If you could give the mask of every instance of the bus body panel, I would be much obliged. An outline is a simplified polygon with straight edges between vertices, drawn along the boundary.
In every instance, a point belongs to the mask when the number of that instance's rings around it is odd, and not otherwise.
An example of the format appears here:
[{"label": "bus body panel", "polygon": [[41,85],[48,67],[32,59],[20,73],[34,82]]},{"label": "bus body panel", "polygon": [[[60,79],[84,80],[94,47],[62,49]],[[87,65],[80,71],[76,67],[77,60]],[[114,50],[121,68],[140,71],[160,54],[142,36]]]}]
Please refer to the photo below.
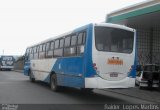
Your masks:
[{"label": "bus body panel", "polygon": [[29,76],[30,66],[30,61],[25,61],[24,66],[24,75]]},{"label": "bus body panel", "polygon": [[52,71],[53,71],[57,74],[58,84],[59,85],[63,86],[76,87],[84,87],[84,83],[82,82],[84,82],[83,67],[84,69],[83,64],[83,57],[75,57],[71,58],[59,58],[54,65]]},{"label": "bus body panel", "polygon": [[31,70],[33,73],[35,79],[37,80],[41,80],[42,81],[46,79],[50,73],[52,69],[52,66],[55,64],[56,60],[57,59],[44,59],[38,60],[39,59],[35,60],[32,60],[31,63]]},{"label": "bus body panel", "polygon": [[90,24],[88,28],[87,38],[86,39],[86,43],[84,55],[84,68],[85,66],[84,70],[85,68],[84,74],[85,72],[85,77],[94,77],[92,76],[96,75],[96,73],[94,69],[92,63],[93,65],[92,58],[92,38],[93,32],[92,34],[93,28],[93,24]]},{"label": "bus body panel", "polygon": [[56,74],[57,78],[57,84],[61,86],[78,87],[84,87],[84,83],[83,66],[83,57],[75,57],[73,58],[57,58],[39,60],[32,60],[31,63],[31,69],[33,73],[34,77],[37,80],[39,80],[50,83],[50,76],[53,71]]},{"label": "bus body panel", "polygon": [[[92,58],[92,62],[91,60],[90,65],[92,65],[92,70],[93,76],[91,77],[85,78],[85,87],[88,88],[124,88],[133,87],[135,86],[136,64],[136,43],[135,44],[136,38],[136,32],[134,35],[134,43],[133,50],[131,54],[120,53],[112,52],[106,52],[98,51],[95,47],[95,40],[94,29],[93,29],[92,33],[93,35],[92,39],[90,39],[92,42],[92,53],[90,57]],[[114,62],[113,62],[110,64],[109,65],[107,60],[111,60],[110,59],[114,61],[114,60],[118,60]],[[115,76],[111,77],[110,74],[117,75],[119,76]],[[96,69],[93,69],[93,65],[96,65]],[[107,27],[107,25],[100,25],[102,26]],[[133,30],[129,30],[127,29],[127,31],[132,31],[133,33]],[[110,25],[109,27],[115,27],[111,25]],[[122,29],[126,30],[126,28],[121,27],[123,28]],[[120,26],[119,28],[121,29]],[[94,26],[92,27],[94,28]],[[135,30],[134,31],[135,33]]]}]

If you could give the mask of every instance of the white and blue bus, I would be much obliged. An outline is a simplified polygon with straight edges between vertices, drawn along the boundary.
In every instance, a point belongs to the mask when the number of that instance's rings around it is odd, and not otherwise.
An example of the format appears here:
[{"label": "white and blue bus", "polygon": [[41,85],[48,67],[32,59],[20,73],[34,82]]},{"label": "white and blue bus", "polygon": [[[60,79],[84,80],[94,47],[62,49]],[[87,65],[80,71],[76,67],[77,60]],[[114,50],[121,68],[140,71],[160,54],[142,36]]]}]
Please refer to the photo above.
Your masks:
[{"label": "white and blue bus", "polygon": [[113,24],[103,23],[95,24],[91,23],[59,36],[51,38],[31,46],[26,49],[25,57],[24,74],[30,77],[30,79],[33,83],[36,80],[44,81],[50,84],[52,90],[57,91],[61,87],[70,87],[86,89],[101,88],[127,88],[135,86],[136,66],[136,32],[134,29],[124,26]]}]

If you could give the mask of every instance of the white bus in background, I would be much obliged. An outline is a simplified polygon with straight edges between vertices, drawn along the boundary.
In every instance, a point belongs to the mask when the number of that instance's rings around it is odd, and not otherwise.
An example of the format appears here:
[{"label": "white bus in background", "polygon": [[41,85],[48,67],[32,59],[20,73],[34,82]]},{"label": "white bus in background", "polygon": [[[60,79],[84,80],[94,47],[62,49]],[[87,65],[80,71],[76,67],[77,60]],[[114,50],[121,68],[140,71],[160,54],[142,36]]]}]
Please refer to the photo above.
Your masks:
[{"label": "white bus in background", "polygon": [[55,37],[49,39],[28,47],[25,54],[24,75],[30,76],[30,80],[32,81],[38,80],[46,82],[50,84],[52,90],[57,91],[61,87],[65,86],[66,87],[71,87],[84,89],[103,88],[127,88],[135,86],[136,66],[136,31],[133,29],[125,26],[105,23],[101,23],[97,24],[91,23],[92,24],[85,25],[65,34]]},{"label": "white bus in background", "polygon": [[13,56],[1,56],[0,61],[0,70],[12,70],[14,68],[14,64],[15,60]]}]

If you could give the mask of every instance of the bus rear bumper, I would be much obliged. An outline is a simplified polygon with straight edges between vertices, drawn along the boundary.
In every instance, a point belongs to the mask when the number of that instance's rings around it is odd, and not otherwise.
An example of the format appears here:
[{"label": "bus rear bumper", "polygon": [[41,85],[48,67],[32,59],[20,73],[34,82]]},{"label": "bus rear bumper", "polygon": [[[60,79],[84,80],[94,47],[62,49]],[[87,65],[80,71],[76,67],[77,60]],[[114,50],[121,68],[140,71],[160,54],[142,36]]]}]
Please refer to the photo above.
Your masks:
[{"label": "bus rear bumper", "polygon": [[93,78],[85,78],[85,88],[126,88],[135,87],[135,78],[131,78],[127,77],[124,79],[117,81],[108,81],[103,79],[99,77],[95,77]]}]

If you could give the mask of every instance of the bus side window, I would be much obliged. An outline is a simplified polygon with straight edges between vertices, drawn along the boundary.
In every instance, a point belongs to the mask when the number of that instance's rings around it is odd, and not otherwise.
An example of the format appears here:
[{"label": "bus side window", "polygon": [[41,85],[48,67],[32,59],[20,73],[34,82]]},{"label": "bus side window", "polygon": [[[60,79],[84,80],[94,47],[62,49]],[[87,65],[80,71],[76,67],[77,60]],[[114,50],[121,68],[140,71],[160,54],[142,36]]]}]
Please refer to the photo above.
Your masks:
[{"label": "bus side window", "polygon": [[41,43],[39,50],[39,52],[42,52],[42,45]]},{"label": "bus side window", "polygon": [[71,46],[75,46],[77,43],[77,36],[75,35],[73,35],[71,39]]},{"label": "bus side window", "polygon": [[50,47],[50,54],[53,58],[54,53],[54,49],[55,43],[56,42],[52,41]]},{"label": "bus side window", "polygon": [[49,53],[48,55],[50,48],[50,42],[47,42],[46,47],[46,58],[50,58]]},{"label": "bus side window", "polygon": [[33,48],[31,46],[30,55],[29,54],[30,58],[28,59],[33,59]]},{"label": "bus side window", "polygon": [[82,32],[78,34],[78,45],[81,45],[83,41],[83,32]]},{"label": "bus side window", "polygon": [[50,47],[50,43],[49,41],[46,45],[46,51],[49,51]]},{"label": "bus side window", "polygon": [[85,45],[86,41],[86,32],[83,32],[83,45]]},{"label": "bus side window", "polygon": [[58,49],[59,47],[59,39],[55,41],[55,49]]},{"label": "bus side window", "polygon": [[52,58],[53,56],[53,52],[54,42],[52,41],[53,42],[48,42],[46,45],[46,58]]},{"label": "bus side window", "polygon": [[77,35],[75,34],[73,34],[70,36],[65,37],[65,41],[64,50],[64,55],[65,57],[72,56],[76,56],[77,54],[77,46],[76,48],[77,44]]},{"label": "bus side window", "polygon": [[65,37],[64,50],[64,55],[65,57],[70,56],[70,46],[71,40],[71,36],[66,36],[68,37]]},{"label": "bus side window", "polygon": [[68,36],[65,38],[65,45],[63,46],[68,47],[70,46],[70,42],[71,38],[72,37]]},{"label": "bus side window", "polygon": [[77,51],[77,55],[79,56],[83,54],[84,52],[84,48],[86,40],[86,32],[84,31],[85,32],[81,32],[78,34],[78,38]]},{"label": "bus side window", "polygon": [[26,54],[27,56],[29,52],[29,48],[27,48],[26,50]]},{"label": "bus side window", "polygon": [[34,48],[36,48],[34,55],[34,59],[38,59],[39,57],[38,51],[39,49],[39,45],[38,45]]},{"label": "bus side window", "polygon": [[46,44],[43,44],[43,50],[41,51],[45,52],[46,50]]},{"label": "bus side window", "polygon": [[77,46],[76,48],[77,42],[77,35],[75,34],[76,35],[72,35],[71,40],[70,54],[72,56],[76,56],[77,54]]},{"label": "bus side window", "polygon": [[42,55],[44,59],[46,56],[46,43],[44,43],[43,46],[43,55]]},{"label": "bus side window", "polygon": [[26,49],[25,57],[25,61],[28,61],[29,59],[29,48]]},{"label": "bus side window", "polygon": [[54,41],[52,41],[50,46],[50,50],[53,50],[54,48]]},{"label": "bus side window", "polygon": [[39,58],[41,59],[45,58],[45,49],[46,45],[45,44],[41,44],[39,48]]},{"label": "bus side window", "polygon": [[35,59],[36,49],[36,47],[33,47],[33,59]]},{"label": "bus side window", "polygon": [[29,48],[28,58],[30,61],[31,57],[31,49],[33,48]]},{"label": "bus side window", "polygon": [[59,46],[60,49],[59,50],[60,56],[63,56],[64,51],[63,53],[64,47],[64,38],[63,38],[61,39],[60,40],[60,48]]},{"label": "bus side window", "polygon": [[31,48],[28,48],[28,55],[26,59],[26,60],[30,60],[30,52]]},{"label": "bus side window", "polygon": [[54,53],[54,57],[58,57],[56,49],[57,50],[59,47],[59,40],[55,40],[55,44],[54,48],[55,46]]},{"label": "bus side window", "polygon": [[41,59],[42,46],[42,43],[41,45],[40,43],[38,52],[39,54],[39,59]]},{"label": "bus side window", "polygon": [[63,45],[64,39],[62,37],[61,39],[57,39],[55,42],[54,56],[55,57],[62,57],[63,55]]}]

